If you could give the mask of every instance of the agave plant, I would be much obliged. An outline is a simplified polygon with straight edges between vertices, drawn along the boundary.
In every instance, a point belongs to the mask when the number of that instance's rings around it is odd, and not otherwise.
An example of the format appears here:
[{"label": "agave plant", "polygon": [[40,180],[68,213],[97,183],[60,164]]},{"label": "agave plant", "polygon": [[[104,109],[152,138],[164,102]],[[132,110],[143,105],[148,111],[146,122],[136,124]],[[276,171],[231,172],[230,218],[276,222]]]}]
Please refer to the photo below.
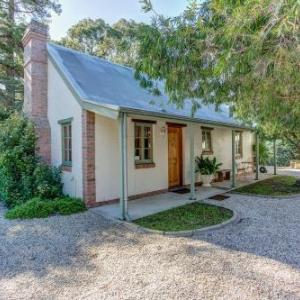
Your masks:
[{"label": "agave plant", "polygon": [[214,175],[219,169],[222,164],[223,163],[218,163],[216,157],[213,157],[213,159],[209,159],[209,157],[203,158],[202,154],[200,157],[198,155],[195,159],[196,166],[195,167],[195,171],[196,173],[200,173],[202,175]]}]

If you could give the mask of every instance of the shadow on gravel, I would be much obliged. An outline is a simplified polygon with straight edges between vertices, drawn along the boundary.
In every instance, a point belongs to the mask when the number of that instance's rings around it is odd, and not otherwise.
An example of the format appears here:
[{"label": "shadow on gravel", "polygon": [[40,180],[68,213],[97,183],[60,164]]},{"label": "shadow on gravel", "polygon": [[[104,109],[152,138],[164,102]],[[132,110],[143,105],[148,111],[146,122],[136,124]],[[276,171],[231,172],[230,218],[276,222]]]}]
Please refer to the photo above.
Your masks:
[{"label": "shadow on gravel", "polygon": [[272,199],[251,199],[251,201],[243,203],[243,211],[240,221],[236,224],[231,224],[221,229],[205,233],[200,233],[191,239],[206,241],[226,249],[253,254],[257,256],[272,259],[291,266],[300,270],[300,224],[299,220],[300,214],[300,199],[286,199],[282,200]]},{"label": "shadow on gravel", "polygon": [[22,221],[18,220],[10,221],[4,218],[5,209],[0,205],[0,277],[1,279],[14,277],[23,273],[32,273],[37,277],[42,277],[47,275],[50,269],[69,267],[82,267],[91,271],[94,267],[92,262],[93,254],[89,253],[88,249],[93,246],[101,248],[101,244],[107,247],[119,247],[138,244],[138,240],[133,238],[124,228],[89,211],[71,216],[55,216],[45,219],[38,219]]}]

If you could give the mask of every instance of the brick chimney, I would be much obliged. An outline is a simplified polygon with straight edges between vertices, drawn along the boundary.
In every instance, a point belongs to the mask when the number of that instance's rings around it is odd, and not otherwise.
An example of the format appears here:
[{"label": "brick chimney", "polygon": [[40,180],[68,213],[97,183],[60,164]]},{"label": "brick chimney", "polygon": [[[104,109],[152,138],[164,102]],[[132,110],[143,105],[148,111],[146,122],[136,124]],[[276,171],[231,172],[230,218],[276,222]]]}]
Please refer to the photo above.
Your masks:
[{"label": "brick chimney", "polygon": [[38,152],[44,162],[51,164],[51,133],[47,114],[48,104],[48,81],[47,50],[48,30],[48,26],[34,20],[33,19],[26,29],[22,42],[24,47],[24,98],[23,111],[25,115],[35,123],[38,137]]}]

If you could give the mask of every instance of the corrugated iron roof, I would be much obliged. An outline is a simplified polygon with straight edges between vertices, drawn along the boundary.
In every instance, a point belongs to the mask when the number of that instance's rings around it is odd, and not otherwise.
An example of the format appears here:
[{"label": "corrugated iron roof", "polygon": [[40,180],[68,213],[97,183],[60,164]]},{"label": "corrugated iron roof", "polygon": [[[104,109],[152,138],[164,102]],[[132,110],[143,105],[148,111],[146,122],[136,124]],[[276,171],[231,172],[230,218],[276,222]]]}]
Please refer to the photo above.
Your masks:
[{"label": "corrugated iron roof", "polygon": [[[191,103],[187,100],[184,109],[179,109],[173,104],[169,103],[167,94],[163,94],[159,96],[155,96],[140,86],[139,82],[134,77],[134,70],[130,68],[113,63],[106,60],[54,44],[48,43],[48,52],[55,64],[63,74],[66,79],[81,100],[91,102],[97,105],[106,105],[119,109],[149,112],[149,114],[162,114],[166,116],[175,117],[190,118],[191,114]],[[243,126],[239,121],[230,116],[228,106],[222,105],[216,110],[214,105],[206,105],[202,104],[200,109],[198,109],[194,116],[195,121],[219,123],[230,126]],[[163,86],[160,82],[161,87],[160,89],[163,93]]]}]

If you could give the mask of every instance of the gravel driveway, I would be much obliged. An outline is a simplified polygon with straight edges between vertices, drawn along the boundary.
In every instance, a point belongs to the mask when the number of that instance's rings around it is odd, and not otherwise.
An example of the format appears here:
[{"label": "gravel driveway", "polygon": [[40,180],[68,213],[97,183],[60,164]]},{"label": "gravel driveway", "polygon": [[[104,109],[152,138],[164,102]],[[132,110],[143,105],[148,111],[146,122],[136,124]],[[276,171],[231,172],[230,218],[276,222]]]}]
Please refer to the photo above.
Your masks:
[{"label": "gravel driveway", "polygon": [[91,210],[85,213],[68,217],[52,217],[44,220],[18,221],[8,221],[3,218],[4,209],[0,207],[0,299],[300,299],[300,198],[290,199],[265,199],[234,195],[222,203],[226,206],[235,208],[242,218],[240,223],[209,233],[203,233],[191,238],[182,238],[136,233],[105,219]]}]

